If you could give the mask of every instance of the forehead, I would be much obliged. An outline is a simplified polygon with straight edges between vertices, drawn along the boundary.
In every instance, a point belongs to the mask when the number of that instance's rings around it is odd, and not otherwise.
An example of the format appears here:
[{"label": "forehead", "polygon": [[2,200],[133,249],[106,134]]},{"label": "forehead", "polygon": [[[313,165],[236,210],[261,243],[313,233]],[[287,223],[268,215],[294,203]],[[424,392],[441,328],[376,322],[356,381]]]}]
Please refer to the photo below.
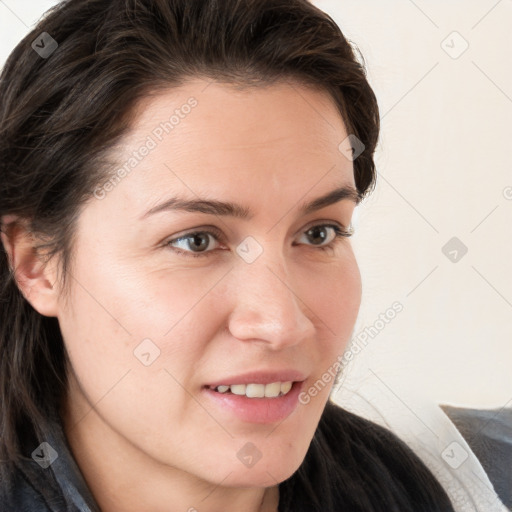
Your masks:
[{"label": "forehead", "polygon": [[[335,149],[347,135],[345,126],[333,98],[326,91],[290,82],[279,82],[270,85],[239,88],[229,84],[212,83],[197,79],[173,89],[159,91],[144,98],[138,105],[131,135],[140,142],[150,133],[165,146],[174,143],[186,143],[214,149],[264,148],[270,145],[303,143],[302,150],[309,150],[321,143],[319,150]],[[167,136],[179,134],[179,138]]]},{"label": "forehead", "polygon": [[[210,195],[233,200],[255,200],[270,203],[287,194],[291,202],[301,200],[313,187],[317,196],[342,184],[354,184],[352,163],[338,148],[348,134],[335,102],[327,92],[291,83],[279,83],[263,87],[253,87],[240,90],[228,85],[196,80],[177,88],[159,91],[144,98],[137,107],[130,132],[124,139],[116,158],[119,164],[133,161],[135,168],[126,172],[130,176],[115,187],[126,191],[125,198],[130,205],[142,208],[157,202],[168,193],[185,192],[189,197]],[[143,158],[132,156],[146,146],[145,150]],[[266,199],[257,194],[264,189],[269,195]]]}]

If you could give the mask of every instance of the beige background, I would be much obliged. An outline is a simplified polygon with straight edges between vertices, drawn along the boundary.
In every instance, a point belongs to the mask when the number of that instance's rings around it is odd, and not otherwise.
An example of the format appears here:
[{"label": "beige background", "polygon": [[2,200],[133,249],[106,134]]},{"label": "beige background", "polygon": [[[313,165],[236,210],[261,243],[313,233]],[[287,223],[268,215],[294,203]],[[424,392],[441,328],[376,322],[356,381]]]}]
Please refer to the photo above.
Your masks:
[{"label": "beige background", "polygon": [[[314,3],[333,16],[347,37],[358,45],[366,60],[368,74],[381,106],[382,134],[377,154],[378,189],[360,209],[354,245],[363,277],[364,297],[356,333],[360,333],[398,300],[404,309],[374,337],[357,357],[350,370],[394,391],[398,395],[410,388],[417,388],[438,402],[477,407],[512,407],[512,166],[509,154],[512,132],[512,35],[509,27],[512,20],[512,1],[381,1],[363,2],[318,0]],[[440,250],[454,236],[467,246],[469,252],[453,263]],[[457,57],[467,43],[467,50]]]},{"label": "beige background", "polygon": [[[379,173],[377,191],[358,208],[353,243],[363,278],[363,301],[353,340],[372,325],[372,335],[347,368],[342,384],[356,386],[363,381],[385,389],[400,400],[412,391],[427,395],[436,402],[483,408],[512,406],[512,165],[508,154],[512,144],[512,33],[512,1],[367,1],[315,0],[315,4],[330,14],[364,55],[370,81],[378,97],[382,119],[382,132],[376,158]],[[0,0],[0,63],[4,62],[11,50],[53,1]],[[451,251],[452,262],[441,249],[454,236],[469,249],[465,255]],[[398,301],[404,309],[385,325],[375,322]]]}]

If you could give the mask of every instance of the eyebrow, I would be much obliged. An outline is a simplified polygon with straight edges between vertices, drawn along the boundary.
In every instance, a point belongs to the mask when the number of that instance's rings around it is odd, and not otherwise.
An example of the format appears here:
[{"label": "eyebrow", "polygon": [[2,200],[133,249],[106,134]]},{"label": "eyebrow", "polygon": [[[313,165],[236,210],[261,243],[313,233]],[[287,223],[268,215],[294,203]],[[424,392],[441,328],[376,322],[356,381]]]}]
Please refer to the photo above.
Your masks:
[{"label": "eyebrow", "polygon": [[[247,220],[252,218],[254,214],[250,209],[233,202],[224,202],[216,200],[197,199],[189,200],[177,197],[174,197],[152,208],[141,217],[141,220],[153,214],[165,211],[177,211],[197,212],[220,216],[229,216]],[[359,192],[355,188],[350,185],[344,185],[332,191],[311,201],[303,203],[299,208],[299,213],[305,215],[344,200],[348,200],[354,202],[356,206],[360,203],[362,198]]]}]

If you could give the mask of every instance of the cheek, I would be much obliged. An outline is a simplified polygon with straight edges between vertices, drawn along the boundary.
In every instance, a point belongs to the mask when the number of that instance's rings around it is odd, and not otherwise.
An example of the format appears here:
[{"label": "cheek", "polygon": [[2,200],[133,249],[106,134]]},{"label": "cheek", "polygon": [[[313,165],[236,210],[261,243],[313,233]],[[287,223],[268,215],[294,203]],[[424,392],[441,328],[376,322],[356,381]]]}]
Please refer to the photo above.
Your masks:
[{"label": "cheek", "polygon": [[[299,400],[304,418],[319,418],[328,399],[335,381],[336,375],[340,368],[340,360],[350,340],[357,317],[361,301],[361,277],[355,258],[351,257],[338,266],[332,266],[329,270],[328,275],[323,275],[322,280],[317,276],[311,278],[310,288],[317,291],[308,295],[312,305],[313,314],[317,316],[316,324],[319,335],[315,343],[315,356],[317,356],[314,375],[305,382]],[[317,423],[311,425],[310,433],[312,437]],[[312,287],[315,282],[317,287]]]},{"label": "cheek", "polygon": [[315,300],[311,297],[313,311],[320,318],[317,322],[317,329],[320,334],[316,342],[318,349],[316,353],[315,378],[310,380],[304,388],[304,400],[305,407],[311,414],[320,416],[322,409],[327,401],[335,381],[336,375],[340,369],[339,363],[350,341],[358,314],[360,306],[362,293],[360,271],[354,256],[350,256],[338,266],[333,265],[327,275],[322,276],[323,288],[316,287]]},{"label": "cheek", "polygon": [[[204,354],[205,345],[214,334],[209,332],[211,314],[199,300],[204,293],[204,281],[198,283],[190,279],[173,279],[147,274],[144,281],[126,272],[101,272],[102,267],[77,267],[74,272],[75,279],[70,298],[71,308],[63,308],[59,321],[73,371],[80,385],[79,391],[75,390],[74,400],[78,409],[77,417],[87,417],[88,427],[94,430],[98,418],[89,413],[92,405],[101,419],[157,459],[170,460],[180,453],[180,442],[189,447],[196,445],[200,432],[216,437],[218,427],[209,415],[183,389],[194,390],[196,364]],[[172,424],[173,439],[172,443],[163,430]],[[145,274],[140,269],[136,274]]]},{"label": "cheek", "polygon": [[59,322],[71,363],[91,401],[95,403],[129,371],[127,380],[139,381],[142,387],[131,390],[133,397],[142,396],[142,388],[151,388],[152,395],[166,394],[164,400],[169,401],[169,392],[179,382],[191,382],[198,362],[202,358],[222,319],[220,311],[216,313],[205,290],[213,289],[221,276],[217,271],[201,272],[196,269],[155,271],[140,264],[126,264],[107,254],[102,257],[90,250],[86,258],[78,258],[74,267],[69,307],[62,305]]},{"label": "cheek", "polygon": [[332,340],[323,352],[328,354],[335,350],[343,350],[348,341],[358,315],[362,294],[360,270],[351,250],[338,264],[333,264],[323,269],[317,269],[309,275],[302,292],[307,299],[307,305],[318,318],[318,329],[326,334],[325,338]]}]

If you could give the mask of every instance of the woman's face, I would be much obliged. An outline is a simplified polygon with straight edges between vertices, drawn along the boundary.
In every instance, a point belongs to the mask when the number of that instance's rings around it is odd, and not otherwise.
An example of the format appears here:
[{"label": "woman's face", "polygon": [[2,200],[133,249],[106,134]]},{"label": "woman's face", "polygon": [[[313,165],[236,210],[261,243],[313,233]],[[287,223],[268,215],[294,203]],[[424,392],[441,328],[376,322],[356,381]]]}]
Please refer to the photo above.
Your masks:
[{"label": "woman's face", "polygon": [[[333,101],[326,93],[295,85],[281,84],[238,91],[228,86],[198,80],[148,98],[140,106],[133,130],[116,153],[119,171],[114,179],[100,183],[78,219],[68,301],[60,298],[58,317],[72,367],[65,417],[66,430],[76,455],[87,457],[91,466],[111,465],[109,475],[161,471],[171,476],[186,475],[225,486],[269,487],[289,477],[303,461],[334,382],[321,379],[344,351],[353,329],[361,299],[360,273],[348,237],[337,237],[334,227],[348,230],[355,205],[350,196],[303,208],[340,187],[355,187],[352,162],[338,146],[348,135]],[[289,393],[280,397],[246,397],[235,393],[279,393],[287,381],[294,381]],[[320,380],[319,392],[303,405],[297,397]],[[239,385],[223,393],[208,386]]]}]

